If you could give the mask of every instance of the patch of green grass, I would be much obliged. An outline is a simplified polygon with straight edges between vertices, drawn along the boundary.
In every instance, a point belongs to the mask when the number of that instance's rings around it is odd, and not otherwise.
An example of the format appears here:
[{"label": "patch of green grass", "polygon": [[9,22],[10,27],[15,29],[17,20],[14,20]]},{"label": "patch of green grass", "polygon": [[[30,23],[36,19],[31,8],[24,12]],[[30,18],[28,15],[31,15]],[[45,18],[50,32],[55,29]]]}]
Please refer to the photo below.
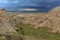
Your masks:
[{"label": "patch of green grass", "polygon": [[[33,29],[35,28],[30,25],[26,25],[22,24],[20,25],[16,25],[16,26],[18,29],[18,33],[22,34],[20,33],[22,32],[20,31],[24,31],[24,35],[31,36],[35,37],[39,39],[40,38],[51,40],[60,40],[60,34],[56,33],[52,33],[47,31],[47,28],[43,28]],[[21,29],[22,27],[22,30]]]}]

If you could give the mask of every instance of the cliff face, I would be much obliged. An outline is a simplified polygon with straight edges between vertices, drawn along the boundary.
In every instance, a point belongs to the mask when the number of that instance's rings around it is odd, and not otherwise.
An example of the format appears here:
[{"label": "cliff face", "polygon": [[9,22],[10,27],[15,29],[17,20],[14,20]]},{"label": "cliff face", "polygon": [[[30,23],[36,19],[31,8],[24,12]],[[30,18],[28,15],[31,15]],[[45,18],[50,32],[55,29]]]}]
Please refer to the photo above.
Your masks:
[{"label": "cliff face", "polygon": [[21,23],[26,24],[30,24],[34,26],[34,28],[45,27],[51,29],[50,31],[53,32],[59,32],[60,34],[60,11],[59,11],[55,9],[59,9],[59,7],[57,7],[53,9],[47,13],[34,14],[17,14],[17,19],[19,20],[16,20],[17,25],[18,24]]},{"label": "cliff face", "polygon": [[6,12],[5,10],[0,10],[0,36],[1,34],[8,35],[11,33],[16,33],[16,32],[13,25],[11,24],[11,20],[9,16]]},{"label": "cliff face", "polygon": [[60,6],[59,6],[55,8],[54,8],[49,12],[48,16],[49,20],[51,20],[52,27],[50,28],[52,28],[52,32],[59,32],[60,34]]}]

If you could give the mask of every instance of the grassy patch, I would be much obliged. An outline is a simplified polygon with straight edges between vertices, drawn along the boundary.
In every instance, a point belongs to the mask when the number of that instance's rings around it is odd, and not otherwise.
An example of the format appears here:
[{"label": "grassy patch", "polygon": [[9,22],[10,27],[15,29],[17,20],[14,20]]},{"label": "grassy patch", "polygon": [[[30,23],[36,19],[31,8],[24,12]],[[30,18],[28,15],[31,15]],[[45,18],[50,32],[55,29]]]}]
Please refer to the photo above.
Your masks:
[{"label": "grassy patch", "polygon": [[[41,38],[51,40],[60,40],[60,34],[56,33],[54,33],[48,32],[46,28],[41,28],[35,29],[30,25],[26,25],[22,24],[20,25],[16,25],[18,33],[22,34],[21,33],[22,30],[24,34],[23,35],[31,36],[35,37],[39,39]],[[22,29],[21,30],[21,28],[22,28]]]}]

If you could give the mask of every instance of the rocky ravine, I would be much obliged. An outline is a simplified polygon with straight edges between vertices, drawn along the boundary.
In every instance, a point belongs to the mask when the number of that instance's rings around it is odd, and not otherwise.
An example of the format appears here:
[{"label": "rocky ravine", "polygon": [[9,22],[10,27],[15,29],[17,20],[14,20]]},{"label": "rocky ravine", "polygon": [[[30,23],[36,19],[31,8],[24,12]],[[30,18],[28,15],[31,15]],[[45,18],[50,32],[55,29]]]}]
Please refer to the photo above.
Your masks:
[{"label": "rocky ravine", "polygon": [[[16,23],[19,24],[19,23],[28,24],[34,25],[34,28],[45,27],[51,29],[50,31],[53,32],[59,32],[60,34],[60,10],[59,12],[60,7],[55,7],[57,8],[54,8],[50,11],[47,13],[40,14],[42,13],[38,14],[16,14],[18,15],[14,17],[16,18],[17,17]],[[58,9],[58,10],[57,11],[57,9]]]}]

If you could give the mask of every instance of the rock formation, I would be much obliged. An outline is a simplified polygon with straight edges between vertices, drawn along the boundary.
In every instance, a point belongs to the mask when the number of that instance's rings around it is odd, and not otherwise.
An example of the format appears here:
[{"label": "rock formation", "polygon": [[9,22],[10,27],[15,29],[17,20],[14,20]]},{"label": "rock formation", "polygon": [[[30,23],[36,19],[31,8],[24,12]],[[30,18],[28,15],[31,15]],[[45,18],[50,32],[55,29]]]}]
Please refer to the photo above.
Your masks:
[{"label": "rock formation", "polygon": [[50,28],[52,28],[52,32],[59,32],[60,34],[60,6],[57,7],[52,9],[48,14],[49,21],[50,20],[52,21],[48,23],[51,23],[52,27]]},{"label": "rock formation", "polygon": [[9,35],[13,33],[17,33],[15,29],[14,30],[14,25],[12,25],[11,20],[11,19],[8,14],[7,14],[5,10],[0,10],[0,35]]},{"label": "rock formation", "polygon": [[[60,6],[59,6],[55,8],[54,8],[50,11],[47,13],[43,13],[37,14],[39,13],[35,14],[20,14],[16,15],[21,18],[18,19],[20,19],[20,23],[21,22],[24,24],[29,24],[34,25],[34,28],[43,27],[50,28],[51,30],[51,32],[59,32],[60,34]],[[17,22],[19,23],[18,20]],[[22,15],[23,15],[23,16],[22,17]]]}]

